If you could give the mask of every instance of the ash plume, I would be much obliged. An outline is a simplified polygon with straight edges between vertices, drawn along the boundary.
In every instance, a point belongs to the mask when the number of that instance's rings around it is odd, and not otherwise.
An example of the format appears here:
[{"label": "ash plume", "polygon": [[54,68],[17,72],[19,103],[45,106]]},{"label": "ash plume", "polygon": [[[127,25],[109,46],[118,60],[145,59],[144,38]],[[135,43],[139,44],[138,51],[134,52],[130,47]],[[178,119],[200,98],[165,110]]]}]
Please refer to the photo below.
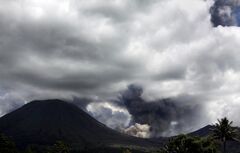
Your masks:
[{"label": "ash plume", "polygon": [[177,134],[177,133],[186,131],[193,126],[197,124],[197,118],[199,119],[200,114],[201,110],[201,105],[198,104],[184,103],[184,101],[178,101],[171,99],[173,98],[160,99],[152,101],[147,101],[142,98],[143,90],[142,86],[134,85],[133,84],[128,86],[128,89],[122,93],[121,100],[125,105],[127,109],[132,116],[132,125],[136,124],[146,124],[150,126],[150,137],[166,136],[173,135]]},{"label": "ash plume", "polygon": [[144,138],[148,138],[150,133],[149,131],[150,129],[149,125],[145,124],[146,125],[142,125],[137,123],[133,125],[132,125],[124,130],[124,134],[125,132],[126,134],[138,137]]}]

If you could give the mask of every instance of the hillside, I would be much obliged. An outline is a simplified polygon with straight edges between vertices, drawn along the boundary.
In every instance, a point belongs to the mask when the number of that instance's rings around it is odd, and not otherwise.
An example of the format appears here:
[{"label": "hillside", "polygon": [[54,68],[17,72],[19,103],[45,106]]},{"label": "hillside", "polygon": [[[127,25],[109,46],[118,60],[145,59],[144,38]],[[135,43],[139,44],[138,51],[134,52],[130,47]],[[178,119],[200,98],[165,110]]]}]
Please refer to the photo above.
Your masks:
[{"label": "hillside", "polygon": [[16,142],[18,146],[25,146],[30,144],[47,145],[55,143],[57,140],[61,140],[69,144],[73,147],[83,148],[91,146],[98,146],[121,145],[129,145],[145,147],[155,146],[159,145],[154,142],[146,139],[138,138],[126,135],[115,131],[107,127],[93,118],[75,105],[59,100],[46,100],[44,101],[35,101],[31,102],[16,110],[0,118],[0,132],[4,133],[12,138]]},{"label": "hillside", "polygon": [[[204,137],[212,135],[212,129],[215,127],[212,125],[208,125],[200,129],[189,134],[189,135],[196,136]],[[234,140],[230,140],[232,141],[227,141],[226,147],[227,145],[228,152],[233,153],[239,153],[240,151],[240,142],[237,140],[238,141]],[[237,133],[240,133],[240,129],[238,127],[237,129],[239,132]],[[220,144],[219,142],[219,146],[220,150],[222,149]],[[238,135],[237,137],[239,137]]]}]

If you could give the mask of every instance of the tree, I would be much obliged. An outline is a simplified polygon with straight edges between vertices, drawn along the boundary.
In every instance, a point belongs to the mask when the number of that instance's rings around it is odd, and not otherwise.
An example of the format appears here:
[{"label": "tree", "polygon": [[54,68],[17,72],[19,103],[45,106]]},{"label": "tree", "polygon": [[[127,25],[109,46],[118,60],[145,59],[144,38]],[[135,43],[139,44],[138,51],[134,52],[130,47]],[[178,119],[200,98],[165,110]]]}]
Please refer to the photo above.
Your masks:
[{"label": "tree", "polygon": [[125,149],[125,151],[124,149],[122,153],[133,153],[129,150],[131,149]]},{"label": "tree", "polygon": [[223,118],[219,120],[218,118],[218,122],[215,125],[213,131],[213,137],[216,139],[220,140],[222,142],[223,146],[223,153],[226,153],[226,144],[227,140],[233,140],[235,137],[237,133],[235,128],[231,126],[233,122],[228,120],[226,117]]},{"label": "tree", "polygon": [[192,137],[190,136],[184,135],[180,135],[170,140],[169,141],[161,150],[160,152],[163,153],[217,153],[217,149],[216,146],[213,141],[209,138]]},{"label": "tree", "polygon": [[17,151],[15,144],[10,138],[5,135],[0,133],[0,153],[16,153]]},{"label": "tree", "polygon": [[27,146],[24,153],[35,153],[35,152],[32,146],[30,145],[28,146]]},{"label": "tree", "polygon": [[61,141],[57,141],[53,146],[49,147],[48,153],[70,153],[70,151],[67,145]]}]

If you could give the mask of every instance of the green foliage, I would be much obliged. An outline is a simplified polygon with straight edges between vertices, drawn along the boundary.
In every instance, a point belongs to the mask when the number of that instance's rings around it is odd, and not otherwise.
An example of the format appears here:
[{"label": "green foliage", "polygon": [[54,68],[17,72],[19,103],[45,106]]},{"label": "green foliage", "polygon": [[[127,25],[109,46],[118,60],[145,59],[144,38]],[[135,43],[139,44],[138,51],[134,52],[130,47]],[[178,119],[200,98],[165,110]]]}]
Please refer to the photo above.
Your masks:
[{"label": "green foliage", "polygon": [[180,135],[172,139],[162,148],[161,153],[217,153],[217,149],[216,146],[213,141],[209,138],[205,138],[193,137],[184,135]]},{"label": "green foliage", "polygon": [[225,117],[220,120],[217,121],[219,122],[215,124],[213,131],[213,137],[216,139],[218,139],[222,141],[222,142],[228,140],[232,140],[237,134],[237,133],[236,129],[232,127],[232,123],[234,122],[230,121]]},{"label": "green foliage", "polygon": [[125,149],[125,151],[124,149],[122,153],[133,153],[129,150],[131,149]]},{"label": "green foliage", "polygon": [[17,151],[15,144],[12,140],[3,134],[0,134],[0,153],[16,153]]},{"label": "green foliage", "polygon": [[237,137],[237,132],[235,128],[231,126],[233,122],[228,120],[225,116],[224,118],[223,118],[217,121],[219,122],[215,124],[213,131],[213,137],[216,139],[220,140],[223,144],[223,152],[225,153],[226,151],[226,142],[227,140],[231,140],[235,139],[236,135]]},{"label": "green foliage", "polygon": [[27,145],[26,151],[25,149],[24,153],[36,153],[31,145],[30,145],[28,147]]},{"label": "green foliage", "polygon": [[53,146],[49,147],[48,152],[49,153],[70,153],[70,151],[67,145],[61,141],[57,141]]}]

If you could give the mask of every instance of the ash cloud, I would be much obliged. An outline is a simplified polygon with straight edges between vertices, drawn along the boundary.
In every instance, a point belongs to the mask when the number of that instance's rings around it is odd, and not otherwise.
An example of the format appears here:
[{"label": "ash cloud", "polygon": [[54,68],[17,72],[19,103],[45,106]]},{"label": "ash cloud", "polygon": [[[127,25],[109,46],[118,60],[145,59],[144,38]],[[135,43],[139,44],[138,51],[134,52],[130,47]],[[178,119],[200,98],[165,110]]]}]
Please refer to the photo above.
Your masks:
[{"label": "ash cloud", "polygon": [[211,16],[211,20],[213,24],[215,27],[220,25],[223,26],[240,26],[240,1],[238,0],[215,0],[213,5],[210,10]]},{"label": "ash cloud", "polygon": [[[167,136],[174,135],[180,132],[185,132],[193,130],[192,128],[198,124],[198,120],[201,119],[200,115],[202,111],[201,105],[195,104],[193,100],[190,104],[188,101],[181,101],[180,98],[170,98],[160,99],[152,101],[147,101],[142,98],[143,90],[141,86],[133,84],[129,85],[127,90],[122,93],[121,101],[124,103],[128,111],[132,116],[132,124],[144,124],[150,126],[149,135],[150,137]],[[139,129],[134,126],[128,129]],[[134,133],[137,135],[137,132]]]},{"label": "ash cloud", "polygon": [[125,132],[126,134],[138,137],[145,138],[149,138],[150,136],[150,129],[149,125],[145,124],[141,125],[143,124],[134,123],[136,124],[132,125],[124,130],[124,134]]}]

